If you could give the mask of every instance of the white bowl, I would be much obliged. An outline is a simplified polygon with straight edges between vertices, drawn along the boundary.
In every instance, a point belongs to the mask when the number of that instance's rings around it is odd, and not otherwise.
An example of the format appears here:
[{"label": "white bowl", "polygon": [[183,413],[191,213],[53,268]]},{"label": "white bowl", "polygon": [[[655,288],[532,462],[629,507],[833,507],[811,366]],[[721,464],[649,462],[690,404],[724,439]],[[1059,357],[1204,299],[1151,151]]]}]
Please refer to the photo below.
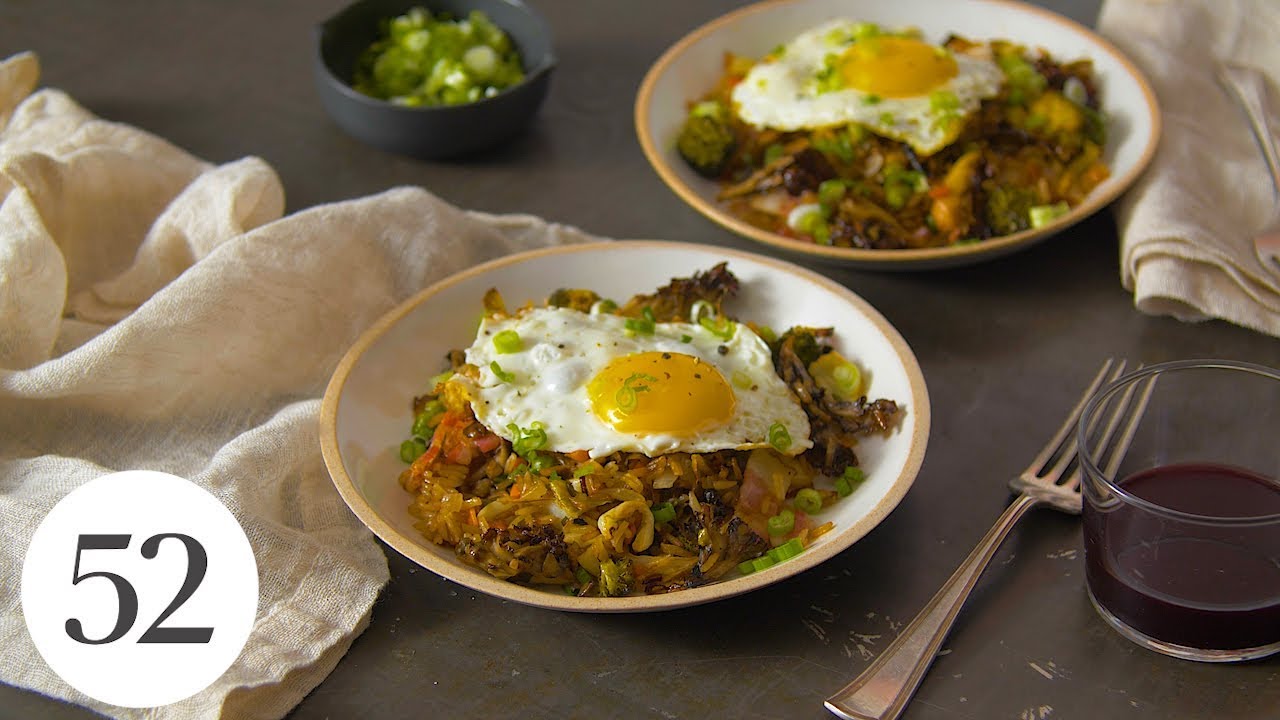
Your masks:
[{"label": "white bowl", "polygon": [[[323,399],[319,434],[324,458],[335,485],[354,513],[380,538],[407,557],[439,575],[476,590],[529,605],[587,612],[635,612],[687,606],[740,594],[790,577],[829,559],[866,534],[896,506],[914,480],[924,456],[930,422],[930,408],[925,383],[916,359],[903,338],[873,307],[849,290],[815,273],[776,259],[708,246],[648,241],[623,241],[559,247],[510,256],[475,267],[427,288],[386,315],[360,337],[337,367]],[[481,297],[490,287],[499,289],[510,308],[531,300],[539,305],[557,288],[591,288],[619,300],[666,285],[673,276],[686,277],[724,261],[741,282],[739,294],[725,306],[738,318],[760,321],[780,331],[795,325],[835,328],[836,348],[869,372],[869,396],[895,399],[904,410],[902,424],[890,437],[866,439],[857,448],[867,479],[856,491],[819,517],[834,521],[835,527],[798,556],[760,572],[670,594],[614,598],[581,598],[522,586],[496,578],[458,560],[451,549],[430,544],[413,527],[407,511],[411,498],[396,481],[404,466],[397,453],[411,422],[411,400],[438,371],[448,349],[470,346],[481,312]]]},{"label": "white bowl", "polygon": [[[703,25],[677,42],[656,61],[641,84],[635,106],[635,126],[644,153],[665,184],[695,209],[732,232],[785,252],[865,269],[895,270],[928,269],[968,264],[997,257],[1027,247],[1065,229],[1105,207],[1133,183],[1154,155],[1160,132],[1160,114],[1153,90],[1141,73],[1114,45],[1078,23],[1043,9],[1007,0],[778,0],[746,6]],[[940,42],[953,33],[975,40],[1006,39],[1031,47],[1041,47],[1060,60],[1092,58],[1107,119],[1108,142],[1103,154],[1112,176],[1093,191],[1082,204],[1044,227],[970,244],[940,248],[892,250],[875,250],[824,246],[788,238],[753,226],[729,214],[716,200],[717,184],[694,173],[675,151],[675,139],[687,113],[688,104],[712,88],[721,75],[725,52],[757,58],[804,30],[836,17],[846,17],[891,27],[916,26],[929,41]]]}]

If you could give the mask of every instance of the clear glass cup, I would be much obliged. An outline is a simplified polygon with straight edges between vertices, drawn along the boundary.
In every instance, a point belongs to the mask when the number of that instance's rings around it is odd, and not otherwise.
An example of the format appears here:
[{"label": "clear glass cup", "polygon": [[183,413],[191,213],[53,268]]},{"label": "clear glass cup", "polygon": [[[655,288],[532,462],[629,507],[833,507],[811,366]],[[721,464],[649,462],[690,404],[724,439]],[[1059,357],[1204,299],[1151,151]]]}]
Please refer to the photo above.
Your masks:
[{"label": "clear glass cup", "polygon": [[[1180,658],[1210,662],[1229,662],[1260,658],[1280,651],[1280,369],[1226,360],[1188,360],[1151,365],[1128,374],[1100,390],[1088,403],[1079,424],[1086,582],[1091,601],[1102,617],[1125,637],[1149,649]],[[1136,400],[1148,391],[1149,396],[1129,450],[1112,473],[1106,433],[1124,428],[1109,423],[1113,410],[1128,397]]]}]

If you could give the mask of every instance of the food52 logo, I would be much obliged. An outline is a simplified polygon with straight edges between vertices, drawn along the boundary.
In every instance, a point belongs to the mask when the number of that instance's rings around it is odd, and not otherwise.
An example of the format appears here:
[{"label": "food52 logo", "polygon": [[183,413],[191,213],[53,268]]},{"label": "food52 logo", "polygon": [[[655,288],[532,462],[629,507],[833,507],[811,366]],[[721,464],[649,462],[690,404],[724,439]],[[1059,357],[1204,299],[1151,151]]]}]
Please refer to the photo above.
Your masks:
[{"label": "food52 logo", "polygon": [[76,489],[54,507],[33,535],[22,570],[22,605],[29,633],[43,659],[66,682],[92,698],[122,707],[150,707],[173,703],[198,693],[223,674],[241,652],[252,628],[258,604],[257,566],[249,542],[233,515],[212,494],[181,478],[156,471],[126,471],[97,478]]}]

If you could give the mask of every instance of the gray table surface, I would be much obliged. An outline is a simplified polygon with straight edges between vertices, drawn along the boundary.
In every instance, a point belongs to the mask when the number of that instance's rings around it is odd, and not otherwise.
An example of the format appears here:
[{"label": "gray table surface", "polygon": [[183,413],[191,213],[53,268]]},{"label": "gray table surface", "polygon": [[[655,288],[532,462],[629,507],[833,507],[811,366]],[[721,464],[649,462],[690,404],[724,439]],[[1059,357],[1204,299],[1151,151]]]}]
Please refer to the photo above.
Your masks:
[{"label": "gray table surface", "polygon": [[[915,274],[883,274],[811,265],[868,299],[900,330],[919,358],[932,398],[933,430],[923,469],[902,504],[862,541],[818,568],[753,594],[709,605],[657,614],[608,616],[557,613],[502,602],[439,578],[387,549],[392,579],[374,608],[371,624],[330,675],[290,715],[297,720],[347,717],[696,718],[827,718],[822,700],[862,670],[923,605],[993,522],[1009,498],[1004,481],[1033,455],[1104,356],[1147,362],[1215,355],[1280,366],[1280,341],[1221,322],[1190,324],[1140,314],[1119,282],[1115,223],[1106,211],[1049,241],[1003,259],[972,267]],[[635,138],[632,115],[635,92],[648,66],[683,33],[735,7],[731,1],[532,0],[553,26],[560,61],[548,100],[530,131],[503,148],[463,162],[425,163],[375,151],[344,135],[321,110],[310,77],[311,27],[341,6],[342,0],[204,1],[3,0],[0,4],[0,56],[34,49],[44,65],[42,84],[63,89],[100,116],[145,128],[214,163],[260,155],[281,174],[290,211],[406,185],[420,185],[463,207],[495,212],[527,212],[614,238],[659,238],[765,251],[713,224],[682,203],[647,165]],[[1181,662],[1142,650],[1116,635],[1096,616],[1084,593],[1080,527],[1076,518],[1039,510],[1013,534],[975,593],[905,716],[912,720],[1118,718],[1145,720],[1274,718],[1280,715],[1280,657],[1234,667]],[[88,711],[0,685],[0,717],[83,718]],[[1040,3],[1092,26],[1100,0],[1047,0]]]}]

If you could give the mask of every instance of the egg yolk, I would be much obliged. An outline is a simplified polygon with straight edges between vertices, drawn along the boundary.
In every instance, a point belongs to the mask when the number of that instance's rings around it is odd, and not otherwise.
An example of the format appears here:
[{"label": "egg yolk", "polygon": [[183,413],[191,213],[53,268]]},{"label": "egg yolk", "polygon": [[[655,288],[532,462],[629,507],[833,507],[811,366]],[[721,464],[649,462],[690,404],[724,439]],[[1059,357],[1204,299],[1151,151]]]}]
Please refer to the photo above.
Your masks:
[{"label": "egg yolk", "polygon": [[958,74],[957,61],[946,51],[916,39],[893,36],[881,36],[857,41],[840,58],[839,68],[846,85],[863,92],[884,97],[904,97],[924,94]]},{"label": "egg yolk", "polygon": [[652,351],[622,356],[611,361],[588,383],[587,391],[593,411],[601,420],[620,432],[635,433],[666,433],[686,436],[727,423],[733,415],[736,403],[734,393],[722,373],[714,366],[694,356],[681,353]]}]

